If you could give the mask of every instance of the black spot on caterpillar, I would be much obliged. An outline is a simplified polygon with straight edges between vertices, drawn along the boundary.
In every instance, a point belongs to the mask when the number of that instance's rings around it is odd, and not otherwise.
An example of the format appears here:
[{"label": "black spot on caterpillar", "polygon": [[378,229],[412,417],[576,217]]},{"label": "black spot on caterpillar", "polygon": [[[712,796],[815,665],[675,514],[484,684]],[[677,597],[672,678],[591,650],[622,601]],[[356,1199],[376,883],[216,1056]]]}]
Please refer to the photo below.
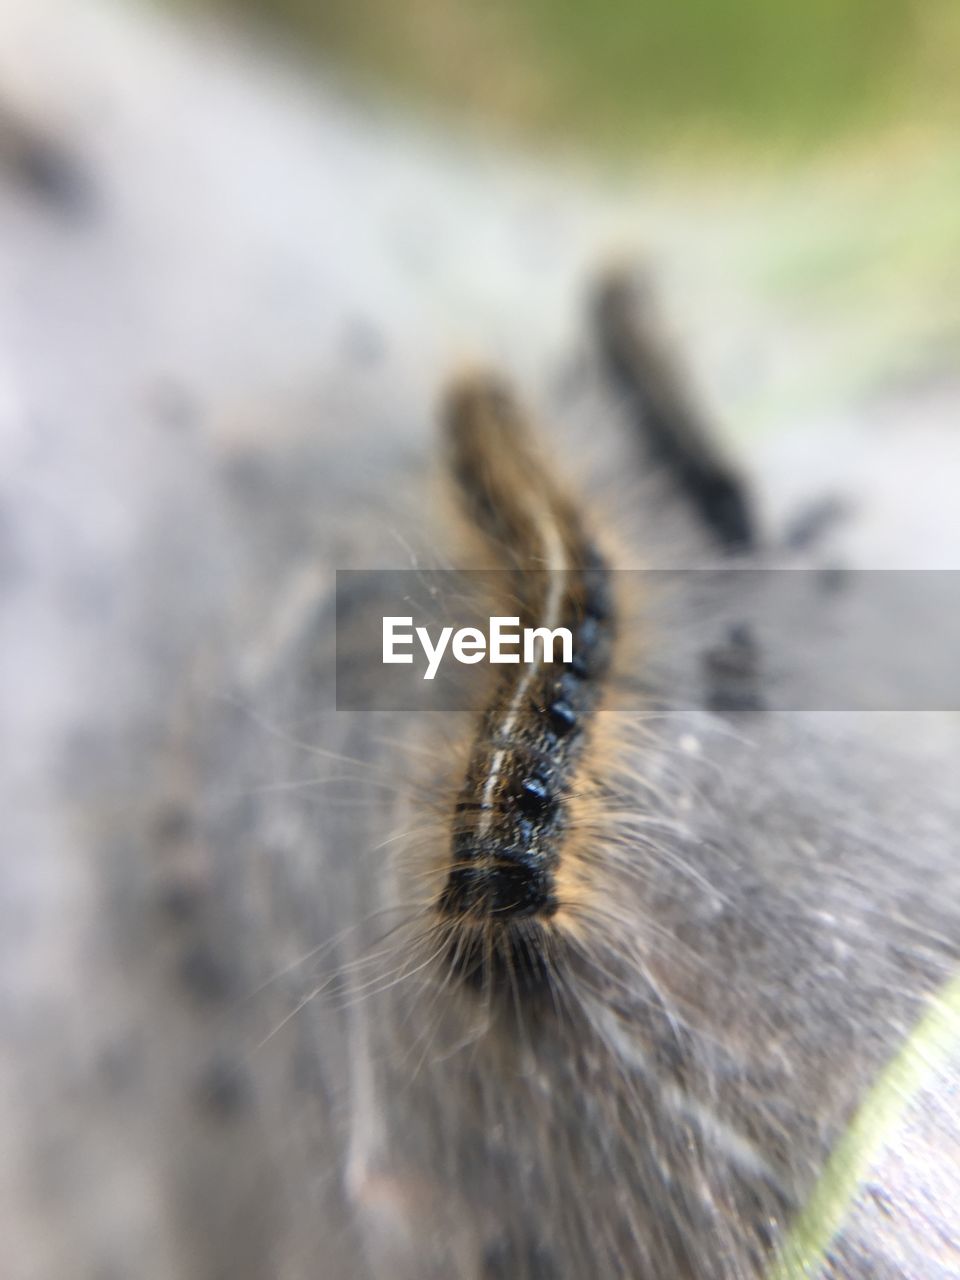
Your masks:
[{"label": "black spot on caterpillar", "polygon": [[624,392],[655,458],[665,465],[709,532],[727,551],[740,552],[752,550],[756,543],[755,522],[741,478],[722,456],[713,435],[706,427],[686,385],[664,343],[650,287],[636,284],[627,274],[617,271],[605,278],[595,293],[595,317],[602,351],[612,375]]},{"label": "black spot on caterpillar", "polygon": [[557,483],[537,451],[523,413],[507,387],[491,377],[459,383],[448,397],[444,416],[451,468],[469,515],[510,567],[522,626],[570,629],[574,639],[571,661],[561,668],[542,660],[509,668],[484,709],[456,806],[452,830],[452,864],[438,907],[442,916],[467,927],[458,931],[454,952],[458,968],[475,981],[506,966],[522,980],[542,976],[545,963],[542,926],[559,910],[555,873],[569,819],[568,797],[609,664],[614,622],[608,567],[578,509]]}]

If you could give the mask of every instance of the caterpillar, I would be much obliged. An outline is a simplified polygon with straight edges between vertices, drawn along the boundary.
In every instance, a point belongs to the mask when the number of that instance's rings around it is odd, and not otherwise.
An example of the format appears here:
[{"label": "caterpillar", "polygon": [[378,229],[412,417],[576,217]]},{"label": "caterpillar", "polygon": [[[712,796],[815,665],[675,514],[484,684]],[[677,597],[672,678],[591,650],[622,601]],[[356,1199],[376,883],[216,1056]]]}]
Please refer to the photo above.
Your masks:
[{"label": "caterpillar", "polygon": [[[542,663],[510,670],[482,711],[451,823],[450,870],[437,909],[452,931],[450,954],[455,966],[475,984],[499,983],[505,974],[529,987],[547,977],[558,953],[569,905],[558,892],[557,873],[570,832],[570,794],[575,791],[604,689],[610,683],[612,651],[617,634],[616,573],[585,511],[557,479],[516,396],[503,379],[491,373],[462,378],[446,393],[441,414],[447,465],[469,519],[509,570],[509,592],[524,626],[569,626],[574,636],[572,660],[560,670]],[[602,357],[616,385],[625,391],[634,424],[704,530],[725,552],[746,551],[757,544],[756,523],[743,479],[726,460],[687,392],[680,370],[663,343],[649,284],[639,287],[632,274],[618,269],[605,275],[595,289],[593,311]],[[717,705],[733,705],[728,680],[711,677]],[[591,838],[596,842],[609,835],[594,823]],[[712,671],[712,651],[703,660]]]},{"label": "caterpillar", "polygon": [[665,464],[691,508],[698,516],[707,531],[729,552],[747,553],[758,545],[756,521],[746,487],[736,469],[722,455],[714,433],[709,428],[663,338],[653,289],[648,279],[641,282],[632,273],[619,269],[609,272],[596,287],[593,312],[606,365],[625,396],[654,458]]},{"label": "caterpillar", "polygon": [[524,625],[546,628],[567,627],[573,635],[572,659],[559,670],[542,659],[509,670],[484,709],[453,818],[450,874],[438,906],[442,918],[459,923],[455,961],[476,980],[505,967],[523,979],[542,976],[547,927],[564,905],[557,893],[556,870],[569,821],[568,799],[609,665],[615,626],[609,568],[583,518],[539,456],[523,413],[509,389],[494,377],[480,377],[459,383],[448,395],[444,415],[451,469],[471,517],[511,566],[512,593]]}]

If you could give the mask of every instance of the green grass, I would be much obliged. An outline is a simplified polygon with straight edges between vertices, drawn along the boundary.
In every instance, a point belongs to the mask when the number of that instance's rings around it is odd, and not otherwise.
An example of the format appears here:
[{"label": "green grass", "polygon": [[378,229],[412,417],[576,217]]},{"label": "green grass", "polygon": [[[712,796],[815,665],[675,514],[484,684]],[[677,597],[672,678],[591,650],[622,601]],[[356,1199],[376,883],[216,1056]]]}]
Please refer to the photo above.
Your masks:
[{"label": "green grass", "polygon": [[187,0],[257,14],[321,56],[458,114],[477,117],[535,136],[623,151],[683,142],[707,148],[721,141],[730,147],[809,147],[899,123],[956,121],[960,113],[960,7],[955,0],[233,0]]}]

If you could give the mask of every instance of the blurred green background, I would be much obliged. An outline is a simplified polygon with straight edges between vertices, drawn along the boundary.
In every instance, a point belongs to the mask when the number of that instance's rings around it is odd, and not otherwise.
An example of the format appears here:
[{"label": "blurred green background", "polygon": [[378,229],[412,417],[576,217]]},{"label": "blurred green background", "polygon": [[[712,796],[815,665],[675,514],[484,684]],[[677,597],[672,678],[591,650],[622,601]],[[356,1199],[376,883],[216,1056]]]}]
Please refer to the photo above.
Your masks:
[{"label": "blurred green background", "polygon": [[955,0],[616,0],[286,0],[192,0],[196,3],[241,10],[282,28],[300,43],[364,76],[451,110],[544,139],[555,138],[621,151],[635,146],[726,143],[729,148],[813,147],[861,132],[905,127],[948,127],[960,114],[960,4]]},{"label": "blurred green background", "polygon": [[[717,262],[759,310],[740,323],[764,333],[774,316],[782,347],[792,354],[758,380],[757,402],[740,406],[744,421],[766,422],[792,408],[799,414],[836,399],[956,378],[960,325],[960,0],[504,0],[175,0],[193,9],[256,23],[303,58],[371,89],[379,98],[425,108],[448,129],[481,126],[511,140],[521,155],[572,157],[578,165],[619,179],[642,178],[636,229],[666,248],[676,228],[675,264],[704,272],[704,261]],[[695,263],[684,246],[695,243],[704,250]]]}]

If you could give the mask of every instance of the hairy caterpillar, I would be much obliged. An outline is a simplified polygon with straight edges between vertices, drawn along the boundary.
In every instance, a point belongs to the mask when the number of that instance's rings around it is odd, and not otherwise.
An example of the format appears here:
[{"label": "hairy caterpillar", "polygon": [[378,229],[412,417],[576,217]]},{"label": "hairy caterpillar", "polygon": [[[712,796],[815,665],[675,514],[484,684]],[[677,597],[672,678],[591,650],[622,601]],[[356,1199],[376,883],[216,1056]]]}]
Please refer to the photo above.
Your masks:
[{"label": "hairy caterpillar", "polygon": [[626,271],[610,272],[595,291],[594,310],[605,359],[615,379],[623,387],[640,428],[650,443],[652,455],[666,464],[680,489],[707,529],[730,551],[750,551],[757,543],[755,521],[745,487],[733,467],[723,459],[675,365],[675,359],[664,343],[650,282],[639,287]]},{"label": "hairy caterpillar", "polygon": [[541,661],[525,664],[501,682],[483,714],[456,806],[452,839],[452,866],[438,909],[445,918],[457,919],[475,934],[472,940],[456,939],[456,963],[470,970],[507,965],[513,973],[530,976],[542,968],[548,942],[543,929],[563,908],[557,892],[556,869],[568,822],[568,801],[607,668],[614,627],[609,571],[572,501],[561,492],[536,453],[521,411],[506,388],[490,378],[459,385],[448,397],[445,415],[454,475],[473,518],[513,566],[522,624],[549,630],[565,625],[573,634],[572,660],[560,670]]}]

